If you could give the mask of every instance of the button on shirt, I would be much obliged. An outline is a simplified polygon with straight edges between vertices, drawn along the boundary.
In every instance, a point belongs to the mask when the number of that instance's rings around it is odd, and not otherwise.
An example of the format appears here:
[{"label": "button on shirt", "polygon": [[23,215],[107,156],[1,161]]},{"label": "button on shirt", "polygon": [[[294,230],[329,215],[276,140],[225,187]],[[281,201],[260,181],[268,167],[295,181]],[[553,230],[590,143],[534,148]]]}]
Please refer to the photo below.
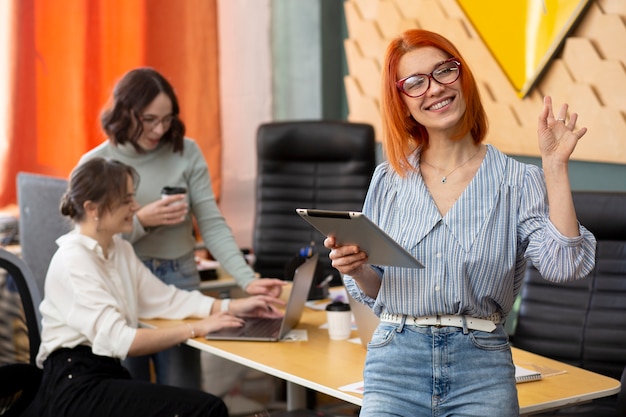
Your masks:
[{"label": "button on shirt", "polygon": [[[403,179],[385,162],[378,166],[373,176],[363,209],[364,213],[424,264],[425,269],[417,269],[375,266],[382,280],[378,298],[374,300],[362,293],[354,280],[348,276],[344,277],[347,289],[355,298],[372,306],[377,314],[384,312],[420,316],[436,314],[461,314],[484,318],[499,313],[504,317],[511,309],[521,286],[528,257],[546,280],[561,282],[583,278],[591,272],[595,264],[595,238],[585,227],[579,226],[580,236],[570,238],[562,235],[549,220],[546,189],[542,170],[537,166],[520,163],[488,145],[486,156],[475,176],[451,209],[442,218],[418,170],[409,171]],[[413,166],[419,166],[419,151],[409,159]]]},{"label": "button on shirt", "polygon": [[184,291],[163,283],[150,272],[137,258],[131,245],[119,236],[115,236],[108,250],[108,258],[104,257],[103,252],[97,241],[79,233],[77,229],[57,239],[59,248],[51,260],[45,283],[45,297],[40,306],[42,317],[42,341],[36,363],[41,367],[49,354],[60,348],[72,348],[79,345],[91,346],[94,354],[121,359],[125,358],[135,336],[139,318],[155,318],[182,319],[188,317],[207,317],[215,300],[196,291]]}]

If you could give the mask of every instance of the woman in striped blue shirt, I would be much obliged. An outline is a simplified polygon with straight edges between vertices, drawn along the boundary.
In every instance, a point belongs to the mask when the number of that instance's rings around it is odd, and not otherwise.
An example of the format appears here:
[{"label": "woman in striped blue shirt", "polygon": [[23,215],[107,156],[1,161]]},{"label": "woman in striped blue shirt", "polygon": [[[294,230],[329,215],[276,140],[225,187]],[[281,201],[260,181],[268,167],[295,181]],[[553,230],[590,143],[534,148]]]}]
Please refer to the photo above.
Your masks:
[{"label": "woman in striped blue shirt", "polygon": [[386,161],[377,167],[362,211],[424,264],[423,270],[369,265],[366,254],[355,246],[336,246],[332,236],[326,240],[333,266],[343,273],[347,290],[358,300],[371,306],[382,320],[369,345],[364,373],[365,393],[361,416],[518,416],[519,409],[510,347],[503,323],[520,288],[528,258],[548,281],[568,281],[585,277],[594,267],[595,237],[577,221],[568,178],[568,161],[578,141],[586,132],[585,128],[576,129],[577,113],[569,113],[565,104],[554,114],[550,96],[545,98],[538,122],[538,136],[543,168],[518,162],[483,142],[487,128],[486,117],[472,73],[456,47],[441,35],[422,30],[409,30],[391,42],[386,53],[383,73],[382,114]]}]

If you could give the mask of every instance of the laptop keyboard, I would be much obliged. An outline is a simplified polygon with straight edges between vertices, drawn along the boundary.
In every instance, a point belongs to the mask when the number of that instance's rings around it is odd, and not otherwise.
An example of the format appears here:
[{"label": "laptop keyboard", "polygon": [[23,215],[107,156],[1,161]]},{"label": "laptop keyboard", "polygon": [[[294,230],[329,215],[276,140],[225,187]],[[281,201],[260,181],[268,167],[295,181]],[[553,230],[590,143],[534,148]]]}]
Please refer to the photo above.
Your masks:
[{"label": "laptop keyboard", "polygon": [[256,319],[246,319],[242,334],[246,336],[256,337],[271,336],[278,335],[282,322],[282,318],[274,319]]}]

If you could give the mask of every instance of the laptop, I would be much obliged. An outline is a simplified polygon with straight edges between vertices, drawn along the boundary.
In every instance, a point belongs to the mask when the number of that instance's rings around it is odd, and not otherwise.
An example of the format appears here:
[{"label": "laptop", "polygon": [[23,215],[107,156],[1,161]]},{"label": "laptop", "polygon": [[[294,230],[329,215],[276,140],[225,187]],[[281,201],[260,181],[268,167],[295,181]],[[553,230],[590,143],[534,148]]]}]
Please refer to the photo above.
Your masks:
[{"label": "laptop", "polygon": [[299,322],[301,318],[313,280],[317,264],[319,254],[314,254],[295,270],[292,288],[286,307],[284,316],[281,318],[246,318],[244,326],[236,328],[229,328],[207,334],[205,339],[212,340],[231,340],[254,341],[278,341],[284,338]]},{"label": "laptop", "polygon": [[380,321],[379,319],[369,306],[357,301],[346,291],[348,300],[354,319],[359,337],[362,345],[366,347],[370,340],[375,330],[378,326]]}]

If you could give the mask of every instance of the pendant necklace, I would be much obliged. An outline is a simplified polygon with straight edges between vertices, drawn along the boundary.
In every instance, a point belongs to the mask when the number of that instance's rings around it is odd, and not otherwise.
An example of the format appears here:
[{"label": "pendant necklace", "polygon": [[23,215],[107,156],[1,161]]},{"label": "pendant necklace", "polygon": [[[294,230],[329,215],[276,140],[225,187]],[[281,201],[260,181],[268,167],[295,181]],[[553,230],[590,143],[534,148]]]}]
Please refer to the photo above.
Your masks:
[{"label": "pendant necklace", "polygon": [[[479,146],[476,152],[468,159],[457,166],[441,178],[440,182],[445,184],[446,183],[449,176],[458,169],[465,165],[469,162],[477,155],[481,148],[480,146]],[[420,160],[420,162],[430,166],[438,171],[442,171],[444,170],[424,160]]]}]

